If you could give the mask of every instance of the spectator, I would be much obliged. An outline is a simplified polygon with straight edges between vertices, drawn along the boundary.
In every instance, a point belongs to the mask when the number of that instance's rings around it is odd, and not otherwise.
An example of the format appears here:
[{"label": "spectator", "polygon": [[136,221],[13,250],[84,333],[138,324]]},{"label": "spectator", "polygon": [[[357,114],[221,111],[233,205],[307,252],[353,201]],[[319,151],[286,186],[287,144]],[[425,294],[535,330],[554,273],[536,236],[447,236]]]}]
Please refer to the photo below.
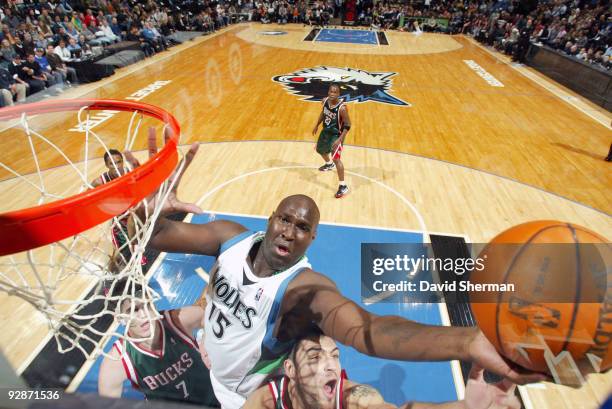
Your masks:
[{"label": "spectator", "polygon": [[14,45],[15,43],[15,38],[11,32],[11,31],[8,25],[4,24],[3,23],[2,30],[2,38],[8,40],[11,45]]},{"label": "spectator", "polygon": [[57,30],[53,30],[56,32],[52,39],[55,44],[57,44],[61,41],[63,41],[66,43],[68,43],[70,37],[66,34],[65,28],[63,26],[58,26]]},{"label": "spectator", "polygon": [[64,40],[60,40],[58,44],[59,45],[54,48],[54,53],[60,57],[63,62],[68,62],[72,61],[71,53],[69,49],[67,48],[66,47],[66,43]]},{"label": "spectator", "polygon": [[118,23],[117,18],[118,17],[112,17],[111,23],[110,26],[111,29],[113,34],[120,40],[126,34],[122,32],[122,31]]},{"label": "spectator", "polygon": [[64,25],[66,34],[69,38],[73,38],[77,39],[79,35],[79,31],[76,29],[71,21],[67,21]]},{"label": "spectator", "polygon": [[93,20],[89,26],[84,26],[83,29],[80,34],[81,35],[85,38],[85,43],[86,43],[92,46],[100,46],[103,42],[98,39],[97,39],[95,34],[93,33],[96,29],[96,22],[94,21]]},{"label": "spectator", "polygon": [[87,9],[83,20],[83,27],[89,27],[92,21],[96,22],[97,23],[96,17],[94,16],[92,11],[91,9]]},{"label": "spectator", "polygon": [[120,41],[120,35],[115,34],[111,27],[107,21],[106,19],[102,20],[101,19],[101,23],[98,28],[98,32],[95,33],[97,37],[99,32],[101,34],[99,38],[104,39],[112,43]]},{"label": "spectator", "polygon": [[18,26],[15,30],[15,35],[23,39],[23,35],[25,34],[26,30],[26,23],[22,21],[21,21]]},{"label": "spectator", "polygon": [[5,18],[2,21],[2,23],[7,25],[10,29],[15,30],[18,26],[20,24],[20,20],[17,16],[13,15],[12,11],[10,8],[6,8],[4,11]]},{"label": "spectator", "polygon": [[126,38],[129,41],[134,41],[140,43],[141,50],[144,52],[146,57],[154,55],[155,51],[151,44],[147,42],[141,34],[139,30],[136,26],[132,26],[129,33]]},{"label": "spectator", "polygon": [[29,54],[34,54],[35,44],[32,37],[30,33],[25,33],[24,35],[23,46],[26,56]]},{"label": "spectator", "polygon": [[[101,28],[97,26],[95,22],[92,22],[89,28],[98,44],[104,47],[113,43],[113,40],[110,38],[105,36],[104,32]],[[106,20],[101,20],[104,21]]]},{"label": "spectator", "polygon": [[40,24],[44,24],[45,26],[50,28],[53,24],[53,19],[49,14],[49,10],[43,8],[41,12],[41,14],[38,19]]},{"label": "spectator", "polygon": [[59,84],[63,83],[63,77],[61,73],[53,70],[45,54],[44,49],[38,48],[35,52],[35,60],[38,64],[46,77],[48,87],[55,84]]},{"label": "spectator", "polygon": [[26,92],[27,88],[25,84],[19,83],[16,81],[6,69],[0,68],[0,91],[2,94],[2,100],[4,104],[3,106],[12,106],[15,98],[16,97],[17,102],[24,102],[26,97]]},{"label": "spectator", "polygon": [[20,37],[15,37],[15,42],[13,45],[13,47],[15,51],[21,58],[23,60],[25,59],[27,55],[27,51]]},{"label": "spectator", "polygon": [[34,20],[32,24],[26,25],[26,28],[31,36],[34,42],[35,48],[46,47],[47,41],[40,27],[38,20]]},{"label": "spectator", "polygon": [[12,64],[10,65],[8,70],[10,74],[15,80],[18,83],[26,86],[28,94],[32,94],[44,89],[44,82],[37,80],[33,78],[34,73],[32,69],[26,66],[24,62],[22,61],[21,57],[18,53],[14,58]]},{"label": "spectator", "polygon": [[[74,38],[70,38],[68,43],[67,48],[71,53],[73,55],[76,53],[74,52],[82,51],[82,48],[79,42],[76,41],[78,40]],[[80,37],[83,39],[84,39],[84,37]]]},{"label": "spectator", "polygon": [[164,50],[168,48],[168,42],[166,38],[159,32],[153,23],[149,22],[147,23],[146,23],[153,34],[154,38],[161,46]]},{"label": "spectator", "polygon": [[576,53],[576,58],[583,61],[586,61],[587,57],[587,49],[583,47],[584,48],[581,48],[579,53],[577,55]]},{"label": "spectator", "polygon": [[83,28],[83,22],[80,16],[82,16],[82,13],[76,14],[78,13],[72,13],[72,15],[71,22],[77,31],[81,32]]},{"label": "spectator", "polygon": [[[66,65],[58,53],[57,53],[52,44],[48,44],[47,48],[46,57],[51,67],[52,71],[60,73],[63,81],[69,85],[72,83],[77,83],[77,75],[75,69]],[[69,50],[67,54],[70,54]]]},{"label": "spectator", "polygon": [[14,56],[17,54],[13,47],[6,38],[1,41],[0,46],[0,55],[2,59],[2,65],[7,68],[9,64],[12,63]]},{"label": "spectator", "polygon": [[74,10],[73,9],[67,0],[60,0],[58,6],[61,12],[65,14],[70,13]]},{"label": "spectator", "polygon": [[44,20],[39,20],[39,24],[38,25],[41,36],[46,39],[53,37],[53,33],[48,23]]},{"label": "spectator", "polygon": [[288,21],[288,10],[285,3],[284,5],[284,3],[280,5],[278,13],[279,17],[278,18],[278,23],[282,24],[286,24]]},{"label": "spectator", "polygon": [[146,22],[141,32],[142,37],[158,52],[166,49],[166,48],[160,36],[156,35],[150,22]]},{"label": "spectator", "polygon": [[292,22],[294,23],[298,23],[300,14],[297,4],[295,4],[292,9]]},{"label": "spectator", "polygon": [[47,87],[55,84],[55,77],[46,74],[42,69],[40,65],[36,60],[34,54],[30,53],[27,56],[27,61],[23,65],[29,69],[28,74],[29,78],[28,82],[32,91],[32,93],[37,92]]}]

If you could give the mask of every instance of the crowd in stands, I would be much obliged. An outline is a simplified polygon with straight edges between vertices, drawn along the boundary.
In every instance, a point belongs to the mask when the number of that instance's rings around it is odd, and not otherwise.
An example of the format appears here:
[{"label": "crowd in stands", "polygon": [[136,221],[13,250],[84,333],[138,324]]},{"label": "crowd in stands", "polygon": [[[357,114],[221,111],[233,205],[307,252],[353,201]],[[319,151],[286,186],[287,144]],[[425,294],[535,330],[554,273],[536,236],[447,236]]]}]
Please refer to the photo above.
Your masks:
[{"label": "crowd in stands", "polygon": [[547,45],[580,60],[597,65],[605,69],[611,69],[612,45],[611,39],[612,23],[612,13],[608,0],[547,0],[533,1],[531,9],[525,9],[529,2],[522,3],[518,0],[458,0],[454,1],[428,0],[413,2],[358,0],[319,0],[308,3],[304,1],[261,1],[254,3],[250,0],[245,0],[241,11],[249,15],[249,19],[254,21],[284,23],[290,22],[314,25],[328,25],[332,18],[340,18],[344,24],[348,6],[353,5],[355,10],[353,24],[375,28],[422,32],[427,31],[471,35],[480,41],[512,56],[516,60],[523,60],[530,42]]},{"label": "crowd in stands", "polygon": [[[166,50],[173,42],[168,36],[177,31],[196,31],[209,33],[230,24],[230,12],[235,13],[235,8],[210,1],[172,0],[168,2],[148,0],[93,0],[85,2],[61,0],[25,2],[21,1],[10,2],[8,7],[0,10],[0,94],[0,107],[23,101],[28,96],[49,88],[57,84],[70,85],[78,81],[78,73],[70,63],[90,60],[103,56],[110,45],[123,41],[136,42],[147,57]],[[59,93],[63,88],[54,87]]]},{"label": "crowd in stands", "polygon": [[16,0],[0,11],[0,74],[1,106],[23,101],[25,97],[55,84],[70,84],[79,80],[71,62],[101,56],[109,45],[122,41],[137,42],[146,56],[151,56],[168,48],[173,43],[169,36],[176,31],[195,31],[209,33],[230,24],[245,20],[266,23],[297,23],[321,26],[339,22],[376,28],[419,32],[426,31],[471,35],[480,41],[512,56],[522,62],[530,42],[546,45],[575,58],[607,69],[611,68],[612,48],[611,44],[612,14],[607,0],[535,0],[531,3],[517,0],[424,0],[420,2],[399,2],[366,0],[67,0]]},{"label": "crowd in stands", "polygon": [[530,42],[550,47],[579,60],[596,65],[600,68],[608,70],[612,67],[612,13],[607,1],[564,0],[553,2],[539,2],[534,10],[526,13],[511,3],[506,6],[484,11],[474,8],[455,16],[457,23],[456,28],[462,27],[459,32],[472,34],[475,38],[508,54],[514,55],[515,59],[522,60]]}]

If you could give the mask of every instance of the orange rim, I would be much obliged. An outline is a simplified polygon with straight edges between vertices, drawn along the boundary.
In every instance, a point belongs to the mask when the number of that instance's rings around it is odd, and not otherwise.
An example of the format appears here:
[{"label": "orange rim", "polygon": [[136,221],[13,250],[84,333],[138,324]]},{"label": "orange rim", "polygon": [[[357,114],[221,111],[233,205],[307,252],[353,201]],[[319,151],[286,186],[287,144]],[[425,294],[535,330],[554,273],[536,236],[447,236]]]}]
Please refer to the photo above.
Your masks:
[{"label": "orange rim", "polygon": [[76,110],[87,107],[91,110],[104,110],[135,111],[160,120],[169,126],[172,132],[171,138],[159,152],[145,163],[126,174],[106,184],[70,197],[42,205],[0,214],[0,256],[21,252],[59,241],[87,230],[125,212],[157,189],[161,183],[171,175],[178,162],[177,150],[180,127],[176,119],[167,111],[152,105],[128,101],[91,99],[48,101],[0,109],[0,121],[19,117],[23,114],[31,115]]}]

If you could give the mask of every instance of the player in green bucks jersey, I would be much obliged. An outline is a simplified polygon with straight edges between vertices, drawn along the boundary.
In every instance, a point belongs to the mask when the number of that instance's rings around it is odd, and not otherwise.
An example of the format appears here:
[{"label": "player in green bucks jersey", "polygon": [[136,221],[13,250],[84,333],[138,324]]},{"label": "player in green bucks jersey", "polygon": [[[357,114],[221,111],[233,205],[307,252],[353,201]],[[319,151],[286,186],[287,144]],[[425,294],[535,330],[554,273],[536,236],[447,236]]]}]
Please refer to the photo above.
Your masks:
[{"label": "player in green bucks jersey", "polygon": [[[215,407],[220,406],[214,394],[210,379],[210,373],[203,361],[199,346],[191,334],[195,330],[202,327],[205,309],[200,305],[189,306],[179,309],[161,312],[162,319],[153,322],[152,329],[147,314],[153,313],[142,303],[135,302],[129,323],[128,334],[132,338],[144,340],[140,342],[118,339],[114,344],[109,357],[105,357],[101,365],[98,380],[99,395],[111,397],[121,397],[124,380],[129,379],[134,387],[144,393],[147,399],[180,401]],[[121,306],[121,314],[129,314],[132,307],[129,301],[124,300]],[[123,284],[113,288],[113,294],[123,294]]]},{"label": "player in green bucks jersey", "polygon": [[339,180],[339,187],[335,197],[340,198],[347,194],[349,189],[344,179],[344,168],[341,158],[344,140],[351,126],[348,110],[342,99],[339,98],[340,88],[339,84],[331,84],[328,90],[328,97],[323,100],[323,106],[317,122],[311,134],[316,135],[319,125],[323,123],[323,128],[317,140],[316,150],[324,160],[325,164],[318,169],[321,171],[330,171],[336,168]]}]

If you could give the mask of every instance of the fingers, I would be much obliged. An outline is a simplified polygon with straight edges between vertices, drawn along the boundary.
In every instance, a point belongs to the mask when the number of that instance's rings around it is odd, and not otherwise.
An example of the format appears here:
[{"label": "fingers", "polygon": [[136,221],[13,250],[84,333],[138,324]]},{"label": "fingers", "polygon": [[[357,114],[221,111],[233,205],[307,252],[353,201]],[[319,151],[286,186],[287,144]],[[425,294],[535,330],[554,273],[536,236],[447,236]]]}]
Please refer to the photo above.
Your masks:
[{"label": "fingers", "polygon": [[165,143],[166,145],[173,135],[173,132],[171,128],[166,124],[164,127],[163,136],[164,134],[164,145]]},{"label": "fingers", "polygon": [[190,147],[186,155],[185,156],[182,161],[184,161],[184,166],[183,163],[179,164],[179,168],[182,166],[180,173],[177,177],[177,181],[175,185],[175,189],[173,190],[177,190],[176,189],[180,183],[180,181],[184,174],[187,168],[188,168],[199,148],[199,143],[195,143],[190,146]]},{"label": "fingers", "polygon": [[516,384],[506,379],[504,379],[496,384],[496,387],[502,391],[506,393],[513,393],[516,387]]},{"label": "fingers", "polygon": [[469,373],[469,379],[474,380],[480,382],[484,382],[484,370],[482,367],[475,363],[473,363]]},{"label": "fingers", "polygon": [[181,212],[199,214],[203,213],[202,209],[196,205],[194,204],[181,202],[177,202],[176,204],[175,202],[174,208],[177,212]]},{"label": "fingers", "polygon": [[530,383],[534,383],[546,381],[551,381],[551,377],[548,375],[540,372],[536,372],[524,368],[511,361],[504,359],[504,361],[508,366],[512,375],[505,377],[509,380],[517,384],[521,385]]},{"label": "fingers", "polygon": [[546,381],[549,379],[546,375],[539,373],[534,373],[534,372],[522,374],[513,369],[510,368],[508,372],[505,374],[505,378],[509,380],[514,383],[521,385]]},{"label": "fingers", "polygon": [[189,167],[189,166],[196,154],[199,148],[199,143],[193,143],[190,147],[185,157],[185,168]]},{"label": "fingers", "polygon": [[149,127],[148,132],[148,147],[149,157],[153,157],[157,152],[156,131],[154,127]]},{"label": "fingers", "polygon": [[141,165],[140,164],[139,162],[132,153],[131,151],[124,151],[124,156],[128,162],[131,166],[132,170],[133,169],[137,167]]}]

